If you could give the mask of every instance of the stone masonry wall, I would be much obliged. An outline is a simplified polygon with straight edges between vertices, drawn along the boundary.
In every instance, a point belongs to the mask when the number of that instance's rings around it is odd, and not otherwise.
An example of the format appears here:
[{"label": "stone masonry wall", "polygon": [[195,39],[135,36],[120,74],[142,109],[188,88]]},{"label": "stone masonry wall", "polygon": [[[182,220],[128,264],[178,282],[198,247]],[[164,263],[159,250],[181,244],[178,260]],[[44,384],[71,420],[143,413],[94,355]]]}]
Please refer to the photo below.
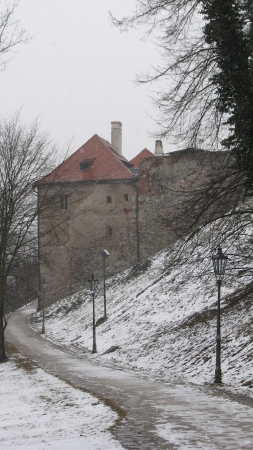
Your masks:
[{"label": "stone masonry wall", "polygon": [[[43,200],[44,208],[39,221],[40,247],[40,279],[47,279],[48,285],[45,301],[47,305],[84,287],[88,288],[88,280],[92,272],[101,282],[103,275],[103,261],[101,253],[104,248],[109,251],[110,257],[106,259],[106,273],[107,277],[117,273],[138,262],[136,238],[136,195],[135,184],[131,181],[117,182],[95,182],[75,184],[57,185],[49,187],[39,187],[39,199]],[[61,197],[67,198],[67,209],[61,209]]]},{"label": "stone masonry wall", "polygon": [[179,236],[179,231],[188,226],[189,218],[185,213],[184,207],[190,201],[195,192],[209,182],[213,177],[218,176],[218,172],[223,169],[228,157],[227,152],[210,152],[192,149],[187,149],[162,156],[146,158],[141,160],[138,184],[138,207],[139,225],[140,259],[143,260],[177,240]]}]

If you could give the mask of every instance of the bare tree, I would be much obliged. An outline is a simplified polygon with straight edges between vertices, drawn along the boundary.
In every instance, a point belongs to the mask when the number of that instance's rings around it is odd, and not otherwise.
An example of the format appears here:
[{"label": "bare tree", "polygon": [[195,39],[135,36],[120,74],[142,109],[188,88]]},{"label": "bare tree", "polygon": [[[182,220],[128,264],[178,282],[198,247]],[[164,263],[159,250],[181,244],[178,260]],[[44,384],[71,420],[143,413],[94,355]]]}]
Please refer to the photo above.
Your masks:
[{"label": "bare tree", "polygon": [[136,0],[136,11],[130,16],[119,19],[112,18],[114,24],[124,29],[134,26],[144,25],[148,35],[152,34],[155,38],[162,57],[161,65],[157,67],[152,67],[149,73],[137,76],[139,83],[155,83],[155,92],[159,92],[154,99],[157,110],[157,120],[160,137],[169,139],[187,146],[194,146],[204,148],[216,148],[219,136],[221,132],[222,117],[217,109],[216,88],[211,80],[217,69],[214,47],[206,44],[203,29],[204,22],[201,12],[202,0]]},{"label": "bare tree", "polygon": [[[253,124],[251,111],[252,107],[253,13],[251,0],[136,0],[136,10],[127,17],[117,19],[112,17],[114,24],[122,29],[144,25],[148,35],[155,36],[162,55],[161,67],[156,67],[149,73],[138,78],[140,83],[158,83],[157,96],[155,100],[158,110],[158,123],[160,127],[160,136],[172,139],[189,147],[211,149],[230,149],[232,154],[219,169],[215,168],[209,179],[201,186],[193,187],[187,192],[177,192],[177,197],[183,197],[187,200],[180,203],[180,211],[175,215],[168,213],[167,224],[179,237],[183,236],[186,242],[190,239],[198,246],[205,225],[210,224],[210,244],[211,248],[233,235],[235,240],[245,230],[252,221],[252,134]],[[250,261],[252,257],[251,250],[241,252],[241,261]],[[251,272],[250,264],[246,265]]]},{"label": "bare tree", "polygon": [[39,132],[38,123],[34,122],[30,127],[21,126],[19,114],[17,114],[9,120],[0,122],[0,362],[5,359],[4,336],[4,329],[6,325],[4,318],[4,306],[6,295],[6,289],[8,276],[12,275],[12,269],[17,261],[28,255],[32,246],[37,244],[36,227],[36,220],[38,213],[36,194],[34,187],[35,182],[51,169],[50,162],[53,156],[55,150],[50,141],[47,134]]},{"label": "bare tree", "polygon": [[136,0],[136,11],[130,16],[118,19],[113,18],[114,24],[124,29],[134,26],[145,25],[148,33],[154,35],[161,52],[162,62],[160,67],[153,67],[150,73],[139,77],[139,83],[149,83],[156,82],[155,89],[158,93],[155,98],[158,112],[157,121],[160,127],[160,136],[198,148],[215,149],[222,145],[232,150],[237,159],[238,166],[241,162],[242,158],[246,159],[245,171],[251,162],[251,140],[252,130],[251,118],[252,76],[253,26],[252,2],[245,0]]},{"label": "bare tree", "polygon": [[16,47],[20,44],[29,42],[30,38],[28,34],[25,30],[20,27],[19,21],[15,19],[15,11],[19,1],[15,1],[12,5],[7,6],[5,3],[5,8],[0,13],[0,71],[3,71],[5,69],[8,62],[8,55],[13,52]]}]

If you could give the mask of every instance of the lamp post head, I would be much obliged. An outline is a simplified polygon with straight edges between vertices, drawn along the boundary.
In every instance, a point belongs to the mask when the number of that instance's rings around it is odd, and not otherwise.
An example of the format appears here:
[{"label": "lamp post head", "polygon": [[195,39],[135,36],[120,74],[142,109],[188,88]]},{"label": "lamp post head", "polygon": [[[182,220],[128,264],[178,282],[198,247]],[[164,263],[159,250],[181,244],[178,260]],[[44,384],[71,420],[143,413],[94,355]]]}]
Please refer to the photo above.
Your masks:
[{"label": "lamp post head", "polygon": [[90,290],[91,294],[95,294],[97,291],[99,287],[98,282],[98,281],[95,277],[93,273],[92,273],[91,277],[88,281],[90,284]]},{"label": "lamp post head", "polygon": [[220,245],[219,245],[217,254],[212,256],[212,259],[214,271],[216,278],[216,279],[220,281],[223,277],[225,273],[226,266],[228,258],[228,257],[223,254]]},{"label": "lamp post head", "polygon": [[102,256],[103,258],[107,258],[111,255],[110,254],[105,248],[102,252]]}]

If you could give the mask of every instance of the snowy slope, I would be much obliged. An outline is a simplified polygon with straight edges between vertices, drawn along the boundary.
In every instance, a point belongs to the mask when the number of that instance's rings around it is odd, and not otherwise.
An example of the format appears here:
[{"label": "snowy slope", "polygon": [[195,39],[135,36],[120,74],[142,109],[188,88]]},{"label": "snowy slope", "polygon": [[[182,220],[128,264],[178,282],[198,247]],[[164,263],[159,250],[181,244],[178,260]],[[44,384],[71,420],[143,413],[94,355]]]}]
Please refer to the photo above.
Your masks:
[{"label": "snowy slope", "polygon": [[[167,249],[141,264],[107,281],[107,307],[108,319],[96,328],[98,353],[92,356],[92,303],[90,294],[86,289],[55,304],[46,310],[46,331],[45,338],[70,348],[89,358],[96,359],[100,364],[138,371],[145,375],[171,382],[181,377],[193,383],[213,382],[215,365],[216,313],[217,287],[212,268],[210,246],[202,235],[203,243],[194,249],[192,243],[184,248],[183,256],[177,253],[178,245]],[[222,284],[222,300],[221,304],[222,324],[222,363],[223,383],[237,387],[250,395],[253,390],[249,386],[253,385],[252,359],[253,351],[253,286],[240,268],[233,267],[229,260],[226,274]],[[235,242],[240,249],[252,238],[250,226]],[[96,319],[103,317],[103,295],[96,296]],[[223,250],[229,255],[236,252],[234,241],[228,239]],[[40,333],[41,327],[41,314],[34,315],[32,326]],[[113,346],[119,347],[113,352],[103,354]]]}]

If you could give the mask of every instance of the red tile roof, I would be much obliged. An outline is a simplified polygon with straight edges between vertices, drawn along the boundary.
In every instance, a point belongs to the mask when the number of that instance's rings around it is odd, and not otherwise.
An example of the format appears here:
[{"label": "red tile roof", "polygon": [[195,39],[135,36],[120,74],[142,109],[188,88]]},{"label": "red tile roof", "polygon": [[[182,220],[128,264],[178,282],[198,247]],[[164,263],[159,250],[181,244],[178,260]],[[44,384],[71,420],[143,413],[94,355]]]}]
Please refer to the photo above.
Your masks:
[{"label": "red tile roof", "polygon": [[154,154],[152,152],[145,148],[136,156],[130,161],[135,167],[139,167],[140,161],[142,158],[146,158],[154,156]]},{"label": "red tile roof", "polygon": [[128,160],[116,152],[109,143],[96,134],[81,147],[61,164],[49,174],[44,177],[38,182],[35,184],[40,185],[49,183],[90,181],[101,180],[107,180],[128,179],[134,177],[134,176],[130,169],[131,165]]}]

